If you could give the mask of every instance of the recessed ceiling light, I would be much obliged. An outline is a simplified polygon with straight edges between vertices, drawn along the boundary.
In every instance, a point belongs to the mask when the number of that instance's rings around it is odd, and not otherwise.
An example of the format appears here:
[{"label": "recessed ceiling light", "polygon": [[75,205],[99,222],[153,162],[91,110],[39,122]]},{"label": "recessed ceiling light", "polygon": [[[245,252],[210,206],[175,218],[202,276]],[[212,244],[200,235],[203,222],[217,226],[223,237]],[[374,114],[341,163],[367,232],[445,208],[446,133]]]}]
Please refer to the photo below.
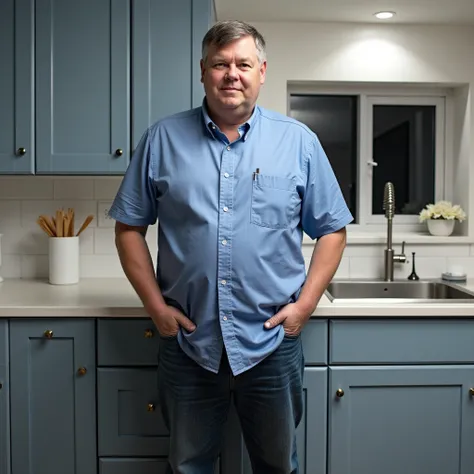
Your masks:
[{"label": "recessed ceiling light", "polygon": [[394,12],[386,11],[382,11],[374,14],[374,16],[378,18],[379,19],[388,19],[392,18],[395,14]]}]

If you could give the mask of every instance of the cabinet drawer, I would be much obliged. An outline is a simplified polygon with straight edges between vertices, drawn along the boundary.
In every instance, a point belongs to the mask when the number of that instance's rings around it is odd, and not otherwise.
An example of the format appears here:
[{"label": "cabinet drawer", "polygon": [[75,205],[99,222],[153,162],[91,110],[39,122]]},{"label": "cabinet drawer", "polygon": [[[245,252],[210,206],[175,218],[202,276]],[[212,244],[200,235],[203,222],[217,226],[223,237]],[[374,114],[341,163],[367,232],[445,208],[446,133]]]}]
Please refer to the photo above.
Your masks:
[{"label": "cabinet drawer", "polygon": [[167,463],[166,459],[128,458],[123,458],[115,459],[99,459],[99,474],[166,474]]},{"label": "cabinet drawer", "polygon": [[313,320],[308,321],[302,333],[302,341],[306,365],[323,365],[327,364],[328,356],[328,322],[324,320],[313,319]]},{"label": "cabinet drawer", "polygon": [[372,364],[451,363],[474,363],[474,320],[452,319],[435,320],[413,319],[404,319],[358,320],[331,320],[330,325],[329,341],[330,349],[330,364],[353,364],[368,363]]},{"label": "cabinet drawer", "polygon": [[98,373],[98,446],[99,456],[167,456],[169,448],[169,434],[164,424],[157,398],[157,370],[153,368],[99,368]]},{"label": "cabinet drawer", "polygon": [[151,319],[122,319],[118,320],[108,319],[99,319],[98,324],[98,366],[144,366],[157,365],[157,359],[159,343],[159,335]]}]

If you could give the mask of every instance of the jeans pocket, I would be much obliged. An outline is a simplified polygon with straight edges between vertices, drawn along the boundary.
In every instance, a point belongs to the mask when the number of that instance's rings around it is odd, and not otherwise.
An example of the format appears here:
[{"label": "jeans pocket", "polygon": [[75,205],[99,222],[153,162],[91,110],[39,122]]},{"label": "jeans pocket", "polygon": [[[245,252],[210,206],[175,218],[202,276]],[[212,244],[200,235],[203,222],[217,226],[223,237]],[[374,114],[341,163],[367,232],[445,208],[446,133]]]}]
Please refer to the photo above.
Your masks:
[{"label": "jeans pocket", "polygon": [[296,185],[294,180],[275,176],[256,174],[253,183],[251,209],[251,223],[259,226],[277,229],[284,229],[288,227],[291,221],[293,211],[297,202]]}]

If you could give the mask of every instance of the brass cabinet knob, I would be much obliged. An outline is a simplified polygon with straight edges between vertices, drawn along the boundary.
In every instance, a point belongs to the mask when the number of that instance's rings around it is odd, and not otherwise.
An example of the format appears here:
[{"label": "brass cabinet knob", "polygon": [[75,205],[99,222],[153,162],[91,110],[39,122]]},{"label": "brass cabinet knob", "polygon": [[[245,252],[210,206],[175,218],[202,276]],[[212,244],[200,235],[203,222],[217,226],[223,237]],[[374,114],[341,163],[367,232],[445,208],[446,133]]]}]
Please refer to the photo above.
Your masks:
[{"label": "brass cabinet knob", "polygon": [[122,149],[118,149],[115,151],[115,155],[118,156],[122,156],[123,152],[123,150]]},{"label": "brass cabinet knob", "polygon": [[340,398],[344,396],[344,390],[342,389],[338,389],[336,392],[336,396]]},{"label": "brass cabinet knob", "polygon": [[20,147],[19,149],[18,147],[17,154],[20,155],[21,155],[21,156],[26,154],[26,149],[22,147]]},{"label": "brass cabinet knob", "polygon": [[469,389],[469,393],[471,397],[472,395],[474,398],[474,387],[472,387]]},{"label": "brass cabinet knob", "polygon": [[47,330],[44,332],[44,336],[49,339],[51,339],[53,336],[53,331],[51,330]]},{"label": "brass cabinet knob", "polygon": [[147,338],[153,338],[154,334],[153,330],[148,328],[147,328],[144,333],[144,337]]},{"label": "brass cabinet knob", "polygon": [[153,403],[149,403],[147,406],[147,411],[151,412],[155,411],[155,405]]},{"label": "brass cabinet knob", "polygon": [[87,371],[87,368],[85,367],[81,367],[77,370],[77,374],[80,376],[82,376],[86,375]]}]

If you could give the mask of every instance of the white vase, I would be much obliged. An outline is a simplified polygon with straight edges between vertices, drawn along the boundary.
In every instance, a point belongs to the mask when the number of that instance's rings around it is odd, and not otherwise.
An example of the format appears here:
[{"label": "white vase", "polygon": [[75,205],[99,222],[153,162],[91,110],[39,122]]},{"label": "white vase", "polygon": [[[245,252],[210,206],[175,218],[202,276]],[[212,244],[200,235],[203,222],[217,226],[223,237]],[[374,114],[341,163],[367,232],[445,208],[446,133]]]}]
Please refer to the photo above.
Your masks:
[{"label": "white vase", "polygon": [[454,229],[455,220],[436,219],[428,219],[427,222],[428,229],[431,235],[436,236],[447,236],[451,235]]}]

